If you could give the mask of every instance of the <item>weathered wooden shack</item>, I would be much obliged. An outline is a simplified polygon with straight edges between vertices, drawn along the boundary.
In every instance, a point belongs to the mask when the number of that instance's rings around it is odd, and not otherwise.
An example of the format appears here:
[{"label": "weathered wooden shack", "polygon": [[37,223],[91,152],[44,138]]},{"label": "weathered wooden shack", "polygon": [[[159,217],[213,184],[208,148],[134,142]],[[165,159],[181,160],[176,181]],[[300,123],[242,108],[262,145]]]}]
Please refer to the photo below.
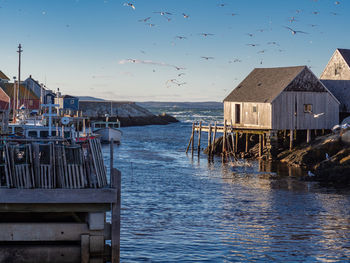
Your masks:
[{"label": "weathered wooden shack", "polygon": [[321,82],[331,91],[334,95],[340,102],[340,117],[341,119],[350,115],[350,49],[336,49],[324,70],[320,77]]},{"label": "weathered wooden shack", "polygon": [[[40,107],[40,97],[36,96],[34,92],[28,89],[27,89],[25,85],[21,84],[20,86],[19,84],[18,99],[18,107],[24,105],[26,109],[34,110],[38,110]],[[10,98],[11,104],[12,105],[14,104],[15,94],[16,89],[15,88],[16,83],[3,83],[5,84],[1,85],[3,89]]]},{"label": "weathered wooden shack", "polygon": [[297,66],[295,67],[261,68],[254,69],[224,100],[224,119],[229,123],[232,121],[234,128],[240,129],[263,130],[279,131],[280,130],[312,130],[331,129],[334,125],[339,123],[339,102],[335,97],[322,83],[307,66]]}]

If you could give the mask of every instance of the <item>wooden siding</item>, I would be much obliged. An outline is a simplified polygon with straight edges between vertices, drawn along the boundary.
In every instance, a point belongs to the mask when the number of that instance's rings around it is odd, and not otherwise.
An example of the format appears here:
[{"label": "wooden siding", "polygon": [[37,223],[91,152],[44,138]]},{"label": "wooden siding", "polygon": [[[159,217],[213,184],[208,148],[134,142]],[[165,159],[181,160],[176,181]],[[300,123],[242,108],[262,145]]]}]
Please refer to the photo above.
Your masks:
[{"label": "wooden siding", "polygon": [[342,56],[338,50],[336,50],[328,63],[326,67],[321,75],[320,79],[329,80],[350,80],[350,68],[349,66]]},{"label": "wooden siding", "polygon": [[[232,121],[234,127],[237,128],[262,129],[271,129],[271,103],[263,103],[241,102],[230,102],[224,101],[224,118],[229,125]],[[235,107],[236,103],[240,105],[240,123],[238,124],[235,123],[235,114],[236,116]],[[252,112],[254,107],[256,107],[256,112]]]},{"label": "wooden siding", "polygon": [[[272,129],[280,130],[289,129],[297,129],[301,130],[308,129],[330,129],[335,125],[339,123],[339,105],[338,103],[331,94],[323,92],[318,93],[314,92],[282,92],[272,103]],[[312,104],[312,113],[304,113],[304,104]],[[297,109],[297,115],[294,114],[296,107]],[[316,115],[321,114],[323,115]]]}]

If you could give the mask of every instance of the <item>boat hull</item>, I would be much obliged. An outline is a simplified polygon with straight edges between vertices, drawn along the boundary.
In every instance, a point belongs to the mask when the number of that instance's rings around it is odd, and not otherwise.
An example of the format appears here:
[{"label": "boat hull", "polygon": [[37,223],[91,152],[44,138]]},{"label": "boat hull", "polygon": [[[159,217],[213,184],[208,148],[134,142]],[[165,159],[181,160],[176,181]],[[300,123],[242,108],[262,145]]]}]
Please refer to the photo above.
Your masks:
[{"label": "boat hull", "polygon": [[94,131],[94,133],[98,134],[100,135],[101,143],[109,143],[113,140],[116,143],[120,143],[121,141],[122,131],[118,129],[107,127],[109,128],[102,128]]}]

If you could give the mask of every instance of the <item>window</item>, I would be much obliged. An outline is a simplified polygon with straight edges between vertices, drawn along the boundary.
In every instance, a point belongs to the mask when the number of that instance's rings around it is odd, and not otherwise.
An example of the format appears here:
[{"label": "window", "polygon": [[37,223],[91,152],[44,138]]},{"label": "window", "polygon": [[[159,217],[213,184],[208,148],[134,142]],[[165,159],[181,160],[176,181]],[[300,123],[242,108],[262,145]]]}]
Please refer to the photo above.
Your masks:
[{"label": "window", "polygon": [[235,122],[236,124],[240,124],[240,104],[235,104]]},{"label": "window", "polygon": [[43,138],[47,138],[49,136],[48,131],[40,131],[40,137]]},{"label": "window", "polygon": [[33,106],[33,100],[29,100],[29,106]]},{"label": "window", "polygon": [[312,104],[304,104],[304,113],[312,113]]},{"label": "window", "polygon": [[74,100],[73,99],[69,102],[72,104],[74,104]]},{"label": "window", "polygon": [[37,131],[29,131],[28,133],[28,137],[31,137],[36,138],[37,136]]},{"label": "window", "polygon": [[257,106],[253,106],[253,113],[256,113],[257,111]]}]

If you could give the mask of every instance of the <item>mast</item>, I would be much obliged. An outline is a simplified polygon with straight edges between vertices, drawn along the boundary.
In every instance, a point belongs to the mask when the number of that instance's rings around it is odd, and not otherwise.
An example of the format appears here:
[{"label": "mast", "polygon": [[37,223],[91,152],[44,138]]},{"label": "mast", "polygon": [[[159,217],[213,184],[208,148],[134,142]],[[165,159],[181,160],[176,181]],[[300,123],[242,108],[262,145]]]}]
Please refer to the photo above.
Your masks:
[{"label": "mast", "polygon": [[19,93],[21,78],[21,53],[23,52],[21,44],[19,44],[17,53],[19,54],[18,72],[18,83],[17,96],[16,109],[20,108],[19,107]]}]

